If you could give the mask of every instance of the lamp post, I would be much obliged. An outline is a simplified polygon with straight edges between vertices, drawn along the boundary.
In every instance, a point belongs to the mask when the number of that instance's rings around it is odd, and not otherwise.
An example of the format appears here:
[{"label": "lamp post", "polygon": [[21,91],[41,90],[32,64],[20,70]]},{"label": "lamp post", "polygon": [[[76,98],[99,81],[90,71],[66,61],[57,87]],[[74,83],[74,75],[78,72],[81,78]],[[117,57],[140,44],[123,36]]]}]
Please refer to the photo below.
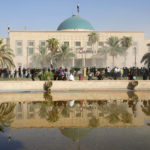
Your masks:
[{"label": "lamp post", "polygon": [[27,49],[27,69],[28,67],[28,55],[29,57],[28,50],[28,46]]},{"label": "lamp post", "polygon": [[84,77],[86,77],[86,67],[85,69],[86,65],[86,52],[83,47],[81,48],[80,49],[80,53],[82,53],[82,69]]}]

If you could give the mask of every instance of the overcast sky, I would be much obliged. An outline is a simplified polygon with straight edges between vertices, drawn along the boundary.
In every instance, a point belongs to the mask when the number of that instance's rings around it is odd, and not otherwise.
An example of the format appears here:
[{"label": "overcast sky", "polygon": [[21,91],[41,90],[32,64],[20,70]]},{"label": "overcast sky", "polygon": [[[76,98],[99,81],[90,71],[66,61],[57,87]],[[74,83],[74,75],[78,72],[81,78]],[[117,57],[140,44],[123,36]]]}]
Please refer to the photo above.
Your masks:
[{"label": "overcast sky", "polygon": [[[23,30],[26,25],[27,30],[56,30],[59,24],[65,19],[71,16],[73,12],[75,15],[77,12],[76,10],[77,0],[0,0],[0,37],[7,37],[7,27],[9,23],[12,30]],[[145,37],[150,38],[150,0],[79,0],[80,6],[80,16],[88,20],[93,26],[95,30],[104,31],[145,31]]]}]

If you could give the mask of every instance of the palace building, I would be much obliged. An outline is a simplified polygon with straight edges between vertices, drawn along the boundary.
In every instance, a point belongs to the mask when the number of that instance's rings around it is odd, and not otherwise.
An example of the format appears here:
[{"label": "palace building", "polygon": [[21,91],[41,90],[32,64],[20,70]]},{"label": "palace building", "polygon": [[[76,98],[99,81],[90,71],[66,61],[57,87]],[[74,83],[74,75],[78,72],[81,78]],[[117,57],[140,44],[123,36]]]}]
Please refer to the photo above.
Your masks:
[{"label": "palace building", "polygon": [[[25,30],[21,31],[15,30],[9,30],[9,36],[7,42],[9,42],[10,46],[14,51],[15,57],[14,59],[16,67],[20,66],[25,67],[30,67],[31,57],[36,53],[38,53],[39,46],[45,46],[48,39],[52,38],[56,38],[59,42],[60,45],[67,44],[77,56],[75,58],[71,58],[67,61],[66,65],[70,67],[74,66],[85,67],[95,66],[100,67],[104,67],[108,66],[112,67],[112,57],[108,53],[106,58],[106,55],[102,54],[101,49],[106,43],[109,37],[114,36],[121,38],[124,36],[131,37],[133,42],[132,46],[127,50],[127,55],[126,66],[124,62],[124,57],[118,55],[115,59],[115,66],[120,67],[125,67],[123,66],[131,67],[135,66],[140,67],[144,66],[140,62],[144,54],[150,51],[150,47],[147,46],[148,43],[150,43],[150,39],[145,39],[144,32],[140,31],[96,31],[92,25],[89,22],[78,15],[72,15],[71,17],[65,20],[59,25],[56,31],[29,31]],[[99,41],[95,44],[93,48],[91,43],[89,41],[89,34],[94,31],[99,35]]]}]

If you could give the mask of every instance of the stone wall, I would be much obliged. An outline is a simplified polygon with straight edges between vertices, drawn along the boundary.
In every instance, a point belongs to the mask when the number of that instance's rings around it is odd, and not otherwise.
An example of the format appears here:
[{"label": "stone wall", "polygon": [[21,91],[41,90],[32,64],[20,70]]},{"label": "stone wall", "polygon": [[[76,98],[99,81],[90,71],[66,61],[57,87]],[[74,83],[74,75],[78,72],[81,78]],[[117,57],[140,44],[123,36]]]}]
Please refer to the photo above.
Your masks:
[{"label": "stone wall", "polygon": [[[53,81],[52,91],[60,91],[67,90],[72,91],[70,90],[76,91],[85,90],[89,91],[104,90],[126,90],[130,81],[126,80],[108,80],[98,81],[94,80],[96,81]],[[0,81],[0,92],[11,91],[42,91],[43,89],[43,83],[44,85],[45,81]],[[141,80],[139,81],[138,82],[138,86],[134,89],[139,90],[150,90],[150,82],[149,80],[145,81]]]}]

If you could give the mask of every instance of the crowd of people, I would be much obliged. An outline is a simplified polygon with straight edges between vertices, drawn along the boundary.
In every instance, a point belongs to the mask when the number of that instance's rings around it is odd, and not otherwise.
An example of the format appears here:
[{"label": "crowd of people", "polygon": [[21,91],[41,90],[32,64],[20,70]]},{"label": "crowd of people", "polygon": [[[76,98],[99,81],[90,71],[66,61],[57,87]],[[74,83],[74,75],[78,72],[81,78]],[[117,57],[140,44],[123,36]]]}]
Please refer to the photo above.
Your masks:
[{"label": "crowd of people", "polygon": [[83,80],[83,72],[85,72],[86,70],[86,75],[88,78],[88,80],[92,80],[97,78],[97,80],[110,79],[115,79],[113,80],[122,79],[134,80],[138,78],[136,77],[141,77],[141,79],[145,80],[149,79],[150,81],[150,67],[149,69],[142,67],[144,68],[138,68],[134,67],[128,68],[127,67],[121,68],[116,67],[112,68],[108,67],[104,68],[95,68],[97,67],[84,68],[84,71],[83,70],[78,71],[74,69],[62,68],[63,67],[55,68],[45,68],[41,69],[29,68],[24,68],[18,67],[20,68],[13,70],[15,71],[10,71],[10,70],[6,68],[4,69],[0,69],[0,78],[30,78],[35,81],[35,77],[38,77],[40,81],[42,76],[45,72],[52,72],[54,76],[53,75],[53,80],[75,80],[75,76],[78,76],[79,80]]},{"label": "crowd of people", "polygon": [[121,68],[115,67],[111,69],[110,67],[102,68],[98,68],[100,69],[93,67],[89,68],[87,68],[86,71],[87,76],[88,74],[88,79],[91,80],[92,80],[92,77],[97,77],[98,80],[103,80],[104,78],[117,80],[118,79],[122,79],[124,78],[130,80],[134,80],[138,78],[136,77],[141,77],[141,79],[145,80],[149,79],[150,81],[150,68],[148,69],[144,67],[140,68],[134,67],[129,68],[125,67]]}]

